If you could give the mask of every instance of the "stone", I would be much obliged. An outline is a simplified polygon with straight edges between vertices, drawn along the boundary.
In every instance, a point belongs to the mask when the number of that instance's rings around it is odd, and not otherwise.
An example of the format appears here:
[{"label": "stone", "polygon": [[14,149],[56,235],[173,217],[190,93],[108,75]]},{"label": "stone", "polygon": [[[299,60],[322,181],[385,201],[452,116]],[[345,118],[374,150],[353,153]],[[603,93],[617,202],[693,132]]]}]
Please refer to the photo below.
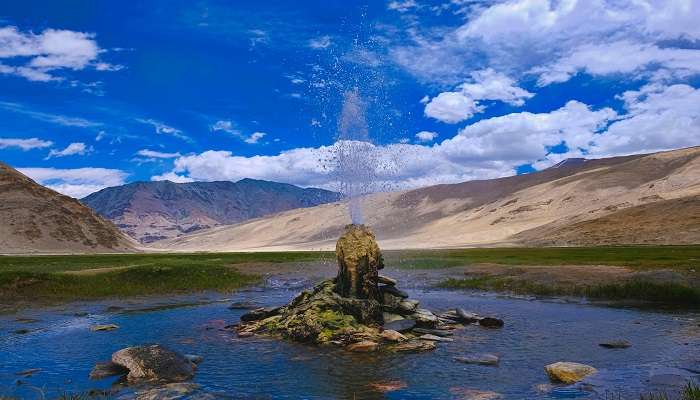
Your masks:
[{"label": "stone", "polygon": [[240,317],[241,321],[247,322],[261,320],[269,317],[275,315],[278,309],[276,308],[258,308],[244,314]]},{"label": "stone", "polygon": [[455,309],[455,313],[458,321],[465,323],[474,323],[478,322],[481,318],[480,316],[474,313],[468,312],[463,309],[459,307]]},{"label": "stone", "polygon": [[450,388],[450,393],[454,396],[455,399],[466,400],[494,400],[501,399],[504,397],[502,395],[496,392],[473,389],[467,388]]},{"label": "stone", "polygon": [[415,340],[409,340],[396,345],[392,346],[390,350],[397,352],[418,352],[434,350],[436,347],[435,342],[431,341]]},{"label": "stone", "polygon": [[383,320],[385,324],[388,323],[405,319],[405,318],[400,315],[384,312],[383,315]]},{"label": "stone", "polygon": [[388,330],[385,329],[381,334],[381,337],[385,340],[392,342],[402,342],[407,340],[407,337],[399,332],[390,329]]},{"label": "stone", "polygon": [[575,383],[580,381],[586,377],[597,372],[597,370],[593,367],[583,364],[571,362],[557,362],[546,366],[545,370],[549,377],[553,382],[557,382],[569,384]]},{"label": "stone", "polygon": [[346,347],[346,350],[354,352],[373,352],[377,350],[379,346],[377,342],[366,340],[368,341],[363,341],[351,344]]},{"label": "stone", "polygon": [[430,334],[424,334],[419,337],[420,340],[424,340],[442,342],[453,342],[454,340],[455,339],[444,337],[438,336]]},{"label": "stone", "polygon": [[183,356],[160,345],[154,345],[129,347],[115,352],[112,356],[112,362],[125,368],[129,371],[127,375],[127,380],[132,381],[149,381],[178,382],[188,380],[192,378],[194,374],[194,369],[191,363]]},{"label": "stone", "polygon": [[28,369],[20,371],[15,373],[15,375],[29,377],[37,373],[42,371],[42,369],[40,368],[30,368],[32,369]]},{"label": "stone", "polygon": [[248,338],[254,336],[254,333],[252,332],[246,331],[242,331],[237,333],[237,337],[242,338]]},{"label": "stone", "polygon": [[372,382],[368,386],[374,390],[382,393],[386,393],[403,389],[409,386],[405,382],[397,380],[393,381]]},{"label": "stone", "polygon": [[615,341],[611,341],[599,343],[599,346],[606,348],[613,349],[624,349],[630,347],[631,345],[628,341],[624,340],[613,340]]},{"label": "stone", "polygon": [[200,388],[199,384],[189,383],[171,383],[163,386],[136,392],[136,400],[176,400],[188,398],[194,392]]},{"label": "stone", "polygon": [[377,279],[377,283],[380,284],[391,286],[396,286],[398,282],[395,279],[381,275],[378,275]]},{"label": "stone", "polygon": [[383,292],[382,296],[382,300],[384,308],[390,311],[396,311],[400,309],[400,305],[404,298],[385,292]]},{"label": "stone", "polygon": [[403,333],[412,330],[416,325],[416,321],[412,319],[402,319],[404,320],[399,320],[389,323],[384,323],[384,330],[394,330],[398,332]]},{"label": "stone", "polygon": [[378,271],[384,267],[383,258],[374,235],[369,228],[363,225],[350,224],[346,226],[345,231],[336,244],[336,252],[339,268],[334,290],[343,297],[374,300],[378,302],[382,302],[382,297],[379,291],[378,282]]},{"label": "stone", "polygon": [[423,327],[427,327],[432,328],[436,326],[438,322],[438,318],[431,311],[424,309],[417,309],[414,313],[410,315],[410,318],[413,318],[418,326]]},{"label": "stone", "polygon": [[119,326],[114,324],[103,324],[101,325],[94,325],[90,327],[90,330],[94,332],[115,330],[119,328]]},{"label": "stone", "polygon": [[128,374],[129,370],[124,367],[115,363],[109,361],[107,362],[98,362],[93,368],[89,375],[89,379],[98,380],[103,379],[108,377],[124,375]]},{"label": "stone", "polygon": [[415,312],[419,305],[419,302],[416,300],[410,300],[406,299],[404,300],[403,300],[399,303],[398,308],[399,313],[410,313]]},{"label": "stone", "polygon": [[500,359],[497,355],[486,353],[481,354],[472,354],[464,356],[456,357],[454,359],[459,362],[467,364],[482,365],[492,366],[496,366],[500,363]]},{"label": "stone", "polygon": [[435,329],[417,328],[412,329],[415,333],[424,334],[429,334],[443,337],[448,336],[452,336],[453,332],[445,330]]},{"label": "stone", "polygon": [[504,321],[500,319],[491,317],[482,317],[478,322],[480,326],[488,328],[500,328],[504,326]]}]

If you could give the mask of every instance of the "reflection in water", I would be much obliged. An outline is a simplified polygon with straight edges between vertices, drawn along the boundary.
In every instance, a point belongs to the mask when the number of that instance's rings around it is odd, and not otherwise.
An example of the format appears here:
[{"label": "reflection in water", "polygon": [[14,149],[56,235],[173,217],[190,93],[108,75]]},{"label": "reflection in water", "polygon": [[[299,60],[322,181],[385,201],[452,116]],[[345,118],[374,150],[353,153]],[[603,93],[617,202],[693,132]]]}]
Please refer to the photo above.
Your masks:
[{"label": "reflection in water", "polygon": [[[588,398],[603,398],[606,391],[623,394],[623,398],[638,398],[638,393],[652,389],[649,376],[666,374],[694,376],[692,372],[674,367],[697,366],[700,350],[698,315],[691,313],[670,314],[572,304],[510,299],[448,291],[413,289],[409,296],[421,300],[427,308],[442,310],[459,306],[487,315],[499,315],[507,321],[503,330],[490,330],[469,326],[455,335],[455,342],[441,344],[435,352],[418,354],[353,354],[331,347],[316,348],[305,345],[262,338],[238,339],[222,327],[236,321],[245,310],[229,310],[227,301],[140,312],[105,313],[106,303],[94,303],[87,306],[90,315],[74,316],[72,312],[37,311],[23,316],[40,320],[36,322],[15,321],[18,316],[0,316],[0,394],[36,398],[36,393],[29,386],[41,387],[51,396],[65,389],[82,391],[94,388],[109,388],[113,380],[89,381],[88,374],[95,362],[109,359],[112,352],[130,345],[157,342],[187,354],[198,354],[205,357],[194,379],[206,392],[235,398],[398,399],[454,398],[478,391],[499,392],[505,399],[555,398],[583,395]],[[548,384],[543,365],[560,360],[583,362],[599,368],[600,373],[590,380],[586,391],[558,388],[548,394],[539,393]],[[266,305],[285,304],[299,289],[277,284],[267,290],[239,292],[230,301],[253,301]],[[498,368],[464,365],[453,361],[453,356],[485,352],[500,354],[502,362]],[[633,344],[628,350],[610,350],[599,347],[597,343],[613,339],[627,339]],[[89,332],[89,325],[115,322],[121,329],[109,332]],[[42,368],[41,372],[29,377],[19,377],[14,373],[30,368]],[[393,382],[398,390],[382,393],[379,383]],[[12,333],[22,327],[33,331],[26,334]]]}]

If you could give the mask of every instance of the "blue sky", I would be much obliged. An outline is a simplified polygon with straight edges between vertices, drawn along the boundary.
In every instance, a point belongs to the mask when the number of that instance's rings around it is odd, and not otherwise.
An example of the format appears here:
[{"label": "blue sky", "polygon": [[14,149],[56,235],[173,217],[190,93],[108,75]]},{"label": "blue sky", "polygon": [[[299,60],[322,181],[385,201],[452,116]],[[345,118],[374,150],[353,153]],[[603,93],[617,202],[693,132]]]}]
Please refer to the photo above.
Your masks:
[{"label": "blue sky", "polygon": [[567,157],[604,157],[700,145],[700,28],[696,21],[700,8],[698,0],[636,1],[612,0],[416,1],[153,1],[145,2],[87,1],[41,1],[7,2],[0,9],[0,159],[42,183],[77,198],[101,188],[138,180],[165,179],[176,181],[238,179],[248,177],[333,188],[333,177],[325,160],[332,158],[343,94],[356,87],[363,100],[370,133],[380,166],[379,178],[395,189],[494,177],[545,168]]}]

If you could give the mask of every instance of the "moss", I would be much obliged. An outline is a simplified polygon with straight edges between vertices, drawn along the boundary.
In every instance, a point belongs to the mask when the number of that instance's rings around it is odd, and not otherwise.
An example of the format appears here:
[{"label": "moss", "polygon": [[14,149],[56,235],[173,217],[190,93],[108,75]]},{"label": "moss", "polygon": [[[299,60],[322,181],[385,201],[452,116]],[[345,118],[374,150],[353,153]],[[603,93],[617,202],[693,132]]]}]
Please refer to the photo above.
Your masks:
[{"label": "moss", "polygon": [[317,314],[317,322],[323,327],[316,340],[320,343],[327,342],[334,339],[339,334],[344,333],[357,327],[358,325],[354,317],[331,310],[326,310]]}]

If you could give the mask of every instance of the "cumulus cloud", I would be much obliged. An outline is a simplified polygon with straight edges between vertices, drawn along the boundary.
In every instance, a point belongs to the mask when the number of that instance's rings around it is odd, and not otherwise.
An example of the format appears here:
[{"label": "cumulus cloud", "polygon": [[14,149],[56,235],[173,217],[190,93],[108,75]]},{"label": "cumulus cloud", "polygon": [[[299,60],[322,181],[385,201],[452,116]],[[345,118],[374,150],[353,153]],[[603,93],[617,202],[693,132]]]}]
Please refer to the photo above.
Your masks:
[{"label": "cumulus cloud", "polygon": [[23,139],[17,138],[0,138],[0,149],[11,148],[18,148],[23,151],[27,151],[32,149],[36,149],[49,147],[53,145],[53,142],[40,139],[36,138]]},{"label": "cumulus cloud", "polygon": [[170,153],[162,152],[145,149],[140,149],[136,154],[139,156],[150,158],[167,159],[176,158],[181,156],[180,152]]},{"label": "cumulus cloud", "polygon": [[[571,77],[575,72],[628,74],[635,79],[641,72],[651,72],[661,69],[672,76],[698,73],[696,58],[700,51],[694,43],[700,38],[700,30],[696,21],[700,11],[700,2],[685,0],[662,0],[646,1],[624,0],[564,0],[512,0],[475,8],[462,25],[455,29],[443,29],[437,33],[429,30],[412,32],[412,43],[401,42],[389,51],[395,62],[421,79],[443,83],[456,83],[473,70],[490,67],[518,78],[535,71],[542,76],[541,84],[560,82]],[[607,49],[620,48],[623,54],[614,55]]]},{"label": "cumulus cloud", "polygon": [[194,182],[194,179],[185,176],[179,175],[173,172],[167,172],[161,175],[151,177],[151,181],[170,181],[176,183],[185,183]]},{"label": "cumulus cloud", "polygon": [[415,134],[416,139],[422,142],[429,142],[434,140],[438,135],[436,132],[425,131],[421,131]]},{"label": "cumulus cloud", "polygon": [[422,99],[420,103],[427,103],[424,111],[426,116],[448,123],[456,123],[471,118],[474,114],[482,112],[486,109],[478,101],[501,101],[516,106],[522,106],[526,100],[535,95],[517,86],[515,81],[507,76],[489,68],[484,70],[471,72],[471,81],[464,83],[458,87],[458,91],[441,93],[431,100]]},{"label": "cumulus cloud", "polygon": [[39,34],[35,34],[31,32],[22,32],[12,26],[0,27],[0,60],[4,60],[0,65],[0,73],[20,76],[32,81],[40,81],[44,82],[64,79],[54,73],[64,69],[75,70],[82,70],[86,68],[92,68],[102,71],[110,71],[119,70],[121,66],[113,65],[99,60],[100,53],[105,52],[98,45],[93,34],[67,30],[47,29]]},{"label": "cumulus cloud", "polygon": [[414,0],[393,0],[388,3],[387,8],[390,10],[401,12],[406,12],[418,7],[418,3]]},{"label": "cumulus cloud", "polygon": [[46,158],[49,159],[55,157],[63,157],[73,155],[84,155],[92,150],[92,147],[88,148],[84,143],[80,142],[74,142],[76,143],[71,143],[65,148],[61,150],[51,150]]},{"label": "cumulus cloud", "polygon": [[22,173],[43,185],[66,195],[76,198],[82,198],[92,193],[107,187],[123,185],[128,174],[123,171],[115,169],[95,168],[88,167],[88,168],[65,169],[47,168],[16,168]]},{"label": "cumulus cloud", "polygon": [[245,142],[249,144],[257,144],[259,140],[266,136],[266,133],[262,132],[254,132],[248,137],[244,139]]}]

